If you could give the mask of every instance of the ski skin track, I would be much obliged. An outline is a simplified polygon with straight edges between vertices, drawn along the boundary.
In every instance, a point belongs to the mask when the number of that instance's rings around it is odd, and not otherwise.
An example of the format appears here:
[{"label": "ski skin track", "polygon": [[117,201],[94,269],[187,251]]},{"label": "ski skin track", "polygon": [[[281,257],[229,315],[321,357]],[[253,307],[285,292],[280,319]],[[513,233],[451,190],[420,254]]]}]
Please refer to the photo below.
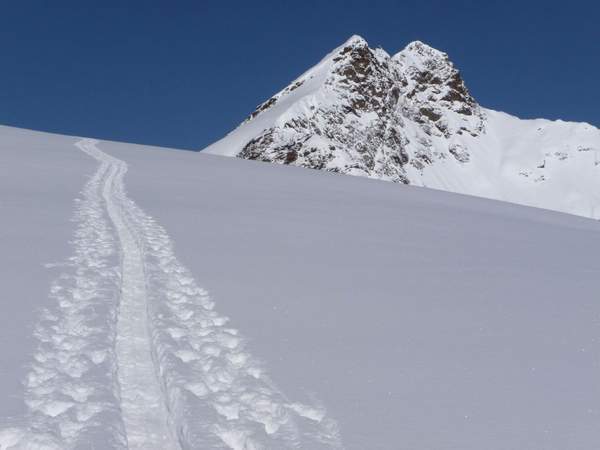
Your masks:
[{"label": "ski skin track", "polygon": [[117,325],[116,353],[122,413],[127,435],[128,448],[132,450],[155,449],[176,450],[180,448],[169,429],[169,420],[163,393],[158,381],[154,357],[150,343],[143,254],[122,213],[123,205],[119,203],[119,193],[123,191],[123,178],[127,170],[126,163],[98,152],[95,141],[83,140],[76,144],[80,149],[103,162],[109,162],[109,173],[105,181],[102,194],[108,215],[114,226],[120,243],[121,255],[121,292]]},{"label": "ski skin track", "polygon": [[210,448],[239,450],[294,449],[326,450],[344,448],[337,423],[314,396],[308,395],[308,402],[290,401],[272,382],[261,362],[251,355],[240,332],[228,324],[230,319],[214,311],[214,301],[175,256],[172,242],[165,230],[135,204],[126,194],[123,178],[128,169],[126,162],[100,151],[97,140],[83,138],[74,145],[99,162],[99,167],[84,187],[81,198],[76,200],[74,254],[64,263],[51,265],[65,268],[53,284],[49,296],[57,301],[54,307],[42,312],[34,334],[39,343],[25,382],[26,416],[0,428],[0,450],[23,450],[92,448],[165,450]]}]

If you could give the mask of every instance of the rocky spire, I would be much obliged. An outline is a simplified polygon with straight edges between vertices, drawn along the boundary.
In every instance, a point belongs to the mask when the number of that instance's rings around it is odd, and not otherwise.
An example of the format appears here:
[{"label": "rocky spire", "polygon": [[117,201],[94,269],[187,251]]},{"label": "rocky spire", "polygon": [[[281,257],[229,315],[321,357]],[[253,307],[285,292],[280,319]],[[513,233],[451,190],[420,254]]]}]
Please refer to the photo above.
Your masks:
[{"label": "rocky spire", "polygon": [[405,94],[408,98],[432,106],[439,106],[466,115],[472,115],[478,113],[477,103],[469,92],[459,72],[449,59],[447,54],[435,49],[420,41],[414,41],[409,44],[392,58],[405,78]]}]

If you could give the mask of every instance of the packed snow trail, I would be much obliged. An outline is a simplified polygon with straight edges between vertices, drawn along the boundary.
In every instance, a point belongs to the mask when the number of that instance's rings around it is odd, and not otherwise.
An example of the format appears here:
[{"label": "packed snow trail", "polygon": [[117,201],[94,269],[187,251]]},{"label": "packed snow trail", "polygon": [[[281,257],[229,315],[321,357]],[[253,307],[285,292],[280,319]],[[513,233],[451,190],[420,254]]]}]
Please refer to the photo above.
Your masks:
[{"label": "packed snow trail", "polygon": [[116,351],[121,408],[127,436],[128,448],[133,450],[154,448],[168,450],[179,448],[168,426],[169,421],[162,389],[158,382],[149,336],[143,254],[123,216],[123,206],[119,201],[119,195],[123,192],[122,181],[127,169],[126,163],[101,153],[95,147],[95,141],[84,140],[76,144],[84,151],[97,159],[104,164],[109,163],[109,173],[105,179],[102,193],[107,212],[116,230],[120,242],[121,252],[121,293],[116,331]]},{"label": "packed snow trail", "polygon": [[[114,170],[106,182],[103,194],[109,215],[116,228],[122,248],[122,295],[117,328],[117,360],[122,407],[129,448],[184,448],[279,449],[296,448],[319,449],[342,447],[336,422],[328,416],[323,407],[290,402],[272,383],[259,362],[246,351],[244,341],[237,330],[227,326],[229,319],[214,312],[214,303],[204,289],[198,287],[192,276],[176,259],[170,239],[164,230],[126,196],[122,178],[127,169],[125,163],[97,149],[97,141],[83,140],[76,145],[104,164],[109,163]],[[147,387],[146,382],[157,374],[161,382]],[[163,441],[158,441],[150,434],[156,431]],[[170,429],[177,438],[170,441]]]}]

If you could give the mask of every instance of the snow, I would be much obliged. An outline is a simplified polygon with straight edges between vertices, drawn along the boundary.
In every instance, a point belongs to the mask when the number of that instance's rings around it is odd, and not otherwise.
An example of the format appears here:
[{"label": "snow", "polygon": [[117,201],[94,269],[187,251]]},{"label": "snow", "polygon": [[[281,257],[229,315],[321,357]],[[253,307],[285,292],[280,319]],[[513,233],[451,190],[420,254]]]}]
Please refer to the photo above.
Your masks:
[{"label": "snow", "polygon": [[[422,188],[197,153],[67,137],[1,127],[0,149],[7,163],[1,166],[0,271],[5,294],[0,335],[0,448],[135,448],[134,432],[158,420],[172,435],[168,444],[177,448],[505,449],[509,448],[596,449],[600,440],[600,378],[599,353],[600,307],[597,300],[600,240],[598,222],[555,212]],[[526,130],[541,128],[551,146],[557,132],[586,133],[581,126],[535,121]],[[146,374],[137,386],[126,372],[128,361]],[[493,119],[510,127],[513,117],[487,112]],[[592,152],[575,150],[574,158],[593,158]],[[141,388],[148,398],[128,401]],[[161,405],[155,414],[140,401]],[[122,345],[139,346],[140,351],[123,352]],[[546,164],[575,164],[557,157]],[[499,158],[489,170],[508,166]],[[472,153],[473,164],[484,164]]]},{"label": "snow", "polygon": [[0,127],[0,152],[2,159],[0,166],[0,235],[1,243],[0,274],[4,294],[2,303],[4,308],[0,316],[0,412],[0,416],[4,419],[22,414],[24,410],[21,367],[31,362],[32,354],[34,316],[43,308],[55,303],[49,296],[50,283],[61,269],[60,262],[66,260],[70,252],[68,241],[72,238],[73,228],[70,220],[73,215],[74,206],[73,201],[95,168],[94,162],[80,152],[72,152],[72,139],[65,137],[40,133],[34,133],[7,127]]},{"label": "snow", "polygon": [[447,159],[432,165],[420,174],[414,173],[413,184],[544,208],[594,218],[600,218],[600,166],[595,161],[600,150],[600,130],[587,124],[539,119],[535,120],[522,120],[504,113],[483,109],[487,118],[486,133],[477,137],[461,135],[453,138],[453,144],[460,144],[469,150],[470,160],[467,164]]}]

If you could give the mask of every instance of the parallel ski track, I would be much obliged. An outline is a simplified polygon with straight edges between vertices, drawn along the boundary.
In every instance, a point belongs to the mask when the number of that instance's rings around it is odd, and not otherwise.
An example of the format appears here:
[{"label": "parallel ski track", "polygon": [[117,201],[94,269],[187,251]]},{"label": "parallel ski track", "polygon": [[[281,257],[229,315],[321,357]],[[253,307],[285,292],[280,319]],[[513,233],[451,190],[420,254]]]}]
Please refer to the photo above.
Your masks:
[{"label": "parallel ski track", "polygon": [[121,409],[127,437],[128,448],[132,450],[155,449],[174,450],[180,448],[170,429],[170,425],[163,388],[159,383],[149,334],[146,286],[143,253],[124,215],[123,178],[128,166],[123,162],[97,150],[95,141],[83,140],[78,143],[79,148],[109,167],[104,183],[102,193],[107,213],[114,226],[120,243],[121,257],[121,291],[116,331],[116,350],[118,382],[120,390]]}]

